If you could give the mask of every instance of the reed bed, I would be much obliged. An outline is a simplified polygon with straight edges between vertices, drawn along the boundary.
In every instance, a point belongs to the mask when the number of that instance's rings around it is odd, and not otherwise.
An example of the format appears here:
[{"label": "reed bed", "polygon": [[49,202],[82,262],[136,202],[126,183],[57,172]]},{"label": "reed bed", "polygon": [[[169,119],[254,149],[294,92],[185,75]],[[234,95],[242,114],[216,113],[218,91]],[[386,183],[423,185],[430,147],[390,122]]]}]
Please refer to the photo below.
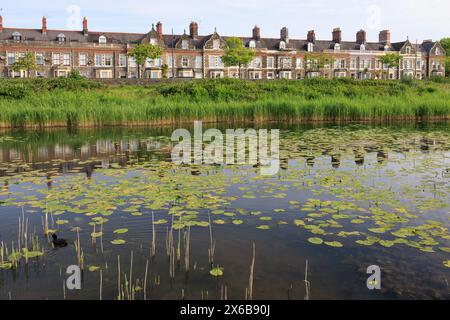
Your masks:
[{"label": "reed bed", "polygon": [[292,122],[311,121],[381,121],[423,119],[450,119],[450,85],[446,82],[442,83],[406,81],[379,81],[325,80],[258,82],[226,79],[167,84],[156,84],[146,87],[106,87],[78,90],[63,88],[40,90],[16,97],[1,96],[2,83],[7,80],[0,81],[0,127],[9,128],[32,127],[36,128],[53,127],[92,127],[177,124],[201,120],[205,122],[241,122],[286,121]]}]

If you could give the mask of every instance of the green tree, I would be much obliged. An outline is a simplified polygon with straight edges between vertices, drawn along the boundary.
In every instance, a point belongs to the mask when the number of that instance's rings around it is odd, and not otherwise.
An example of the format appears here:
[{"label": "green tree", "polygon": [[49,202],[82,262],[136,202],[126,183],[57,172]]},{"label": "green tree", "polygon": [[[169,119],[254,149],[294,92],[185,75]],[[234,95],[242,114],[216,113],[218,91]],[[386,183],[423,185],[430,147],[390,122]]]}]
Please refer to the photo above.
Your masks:
[{"label": "green tree", "polygon": [[440,40],[440,43],[446,52],[445,68],[447,77],[450,77],[450,38],[448,37]]},{"label": "green tree", "polygon": [[28,71],[27,72],[27,77],[31,77],[31,71],[37,71],[41,68],[37,65],[35,55],[32,53],[26,53],[24,56],[19,58],[12,66],[12,70],[16,72],[24,70]]},{"label": "green tree", "polygon": [[135,61],[138,67],[138,72],[139,78],[142,78],[142,69],[147,59],[157,59],[161,57],[162,55],[162,51],[161,47],[155,45],[149,44],[140,44],[136,46],[128,53],[128,56],[134,58]]},{"label": "green tree", "polygon": [[333,63],[333,59],[330,55],[323,53],[307,53],[304,58],[305,62],[305,71],[307,74],[313,72],[318,72],[323,69],[324,69],[325,66],[334,64]]},{"label": "green tree", "polygon": [[401,59],[400,55],[399,55],[395,53],[388,53],[380,58],[380,60],[383,65],[383,72],[385,64],[387,67],[387,78],[389,78],[390,70],[392,68],[399,68]]},{"label": "green tree", "polygon": [[241,78],[241,69],[243,65],[248,65],[254,58],[256,54],[254,50],[250,48],[246,48],[243,43],[241,39],[236,37],[231,37],[226,42],[227,44],[224,55],[222,56],[222,60],[225,66],[230,67],[237,66],[239,69],[239,78]]}]

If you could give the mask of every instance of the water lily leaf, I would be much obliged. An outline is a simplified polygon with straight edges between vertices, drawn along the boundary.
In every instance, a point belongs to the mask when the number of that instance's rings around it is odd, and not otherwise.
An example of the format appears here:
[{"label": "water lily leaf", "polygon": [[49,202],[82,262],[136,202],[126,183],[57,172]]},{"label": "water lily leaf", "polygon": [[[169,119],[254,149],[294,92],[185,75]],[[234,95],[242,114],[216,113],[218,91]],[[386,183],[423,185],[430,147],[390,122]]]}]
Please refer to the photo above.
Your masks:
[{"label": "water lily leaf", "polygon": [[94,238],[98,238],[103,236],[103,232],[96,232],[94,233],[95,232],[91,233],[91,237]]},{"label": "water lily leaf", "polygon": [[439,249],[444,252],[449,253],[450,253],[450,248],[448,247],[440,247]]},{"label": "water lily leaf", "polygon": [[302,220],[297,220],[299,219],[295,220],[294,219],[294,224],[297,226],[305,226],[305,222]]},{"label": "water lily leaf", "polygon": [[449,269],[450,267],[450,260],[447,260],[443,262],[444,266],[448,267]]},{"label": "water lily leaf", "polygon": [[343,247],[343,244],[337,241],[332,241],[334,242],[325,242],[326,245],[333,247],[339,248]]},{"label": "water lily leaf", "polygon": [[118,239],[111,241],[112,244],[117,245],[122,245],[126,243],[126,241],[122,239]]},{"label": "water lily leaf", "polygon": [[264,230],[269,230],[270,228],[270,226],[266,225],[260,225],[262,226],[258,226],[257,229]]},{"label": "water lily leaf", "polygon": [[223,220],[221,219],[217,219],[219,220],[214,220],[214,223],[220,225],[224,225],[226,222]]},{"label": "water lily leaf", "polygon": [[219,277],[223,276],[224,272],[222,271],[225,269],[218,267],[217,267],[210,270],[210,274],[215,277]]},{"label": "water lily leaf", "polygon": [[232,223],[236,225],[240,225],[243,224],[243,220],[233,220]]},{"label": "water lily leaf", "polygon": [[126,228],[121,228],[123,229],[118,229],[113,232],[115,234],[124,234],[128,232],[129,230]]},{"label": "water lily leaf", "polygon": [[89,266],[89,268],[88,268],[90,272],[94,272],[100,270],[100,267],[96,266]]},{"label": "water lily leaf", "polygon": [[381,240],[379,241],[380,245],[381,245],[388,248],[394,246],[395,244],[395,242],[394,241],[382,240]]},{"label": "water lily leaf", "polygon": [[67,220],[57,220],[56,223],[58,225],[64,225],[69,223],[69,221]]},{"label": "water lily leaf", "polygon": [[308,241],[313,244],[319,245],[323,243],[324,241],[320,238],[309,238]]},{"label": "water lily leaf", "polygon": [[5,263],[0,263],[0,269],[12,269],[13,266],[12,263],[8,262],[3,262]]}]

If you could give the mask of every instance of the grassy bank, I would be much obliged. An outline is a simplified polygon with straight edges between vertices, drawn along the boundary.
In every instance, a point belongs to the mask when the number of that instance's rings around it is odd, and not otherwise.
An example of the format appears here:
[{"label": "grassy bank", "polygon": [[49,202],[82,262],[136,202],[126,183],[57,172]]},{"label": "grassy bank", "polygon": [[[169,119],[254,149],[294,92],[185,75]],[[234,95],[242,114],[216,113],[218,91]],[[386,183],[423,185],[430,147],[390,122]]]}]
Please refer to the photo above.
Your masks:
[{"label": "grassy bank", "polygon": [[206,122],[317,121],[377,121],[439,119],[444,120],[450,118],[450,84],[427,81],[355,81],[348,79],[325,80],[319,79],[295,81],[252,82],[236,80],[209,80],[153,84],[146,86],[106,86],[98,83],[80,79],[68,79],[40,80],[0,80],[0,127],[58,127],[117,126],[171,124],[201,120]]}]

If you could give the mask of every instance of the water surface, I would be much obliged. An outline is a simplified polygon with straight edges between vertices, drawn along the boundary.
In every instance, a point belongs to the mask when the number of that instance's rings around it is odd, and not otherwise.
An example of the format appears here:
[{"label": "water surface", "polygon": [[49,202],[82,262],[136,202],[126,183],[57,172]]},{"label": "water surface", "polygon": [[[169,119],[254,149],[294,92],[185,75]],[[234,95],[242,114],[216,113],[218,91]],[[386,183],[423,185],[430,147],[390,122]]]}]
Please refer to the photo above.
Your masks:
[{"label": "water surface", "polygon": [[[63,130],[40,132],[0,132],[0,240],[4,245],[4,268],[0,270],[0,299],[100,299],[100,269],[102,299],[117,299],[119,294],[124,298],[143,299],[146,268],[147,274],[145,295],[149,299],[244,299],[248,288],[253,244],[256,250],[253,285],[253,299],[304,299],[306,260],[311,299],[450,299],[449,283],[450,235],[450,131],[447,123],[435,124],[367,125],[327,125],[267,126],[281,129],[281,170],[277,176],[261,177],[259,169],[251,166],[175,166],[170,160],[172,128],[83,130],[72,132]],[[67,266],[78,263],[74,243],[77,239],[77,229],[80,235],[84,267],[81,291],[63,290]],[[368,291],[366,268],[376,264],[382,269],[382,290]],[[67,248],[54,249],[44,234],[46,218],[50,229],[70,242]],[[13,248],[20,251],[24,246],[41,255],[27,260],[18,254],[17,268],[6,268]],[[212,277],[208,252],[212,242],[215,249],[212,265],[223,269],[223,277]],[[153,220],[155,230],[156,256],[152,258]],[[133,295],[129,293],[130,270]]]}]

